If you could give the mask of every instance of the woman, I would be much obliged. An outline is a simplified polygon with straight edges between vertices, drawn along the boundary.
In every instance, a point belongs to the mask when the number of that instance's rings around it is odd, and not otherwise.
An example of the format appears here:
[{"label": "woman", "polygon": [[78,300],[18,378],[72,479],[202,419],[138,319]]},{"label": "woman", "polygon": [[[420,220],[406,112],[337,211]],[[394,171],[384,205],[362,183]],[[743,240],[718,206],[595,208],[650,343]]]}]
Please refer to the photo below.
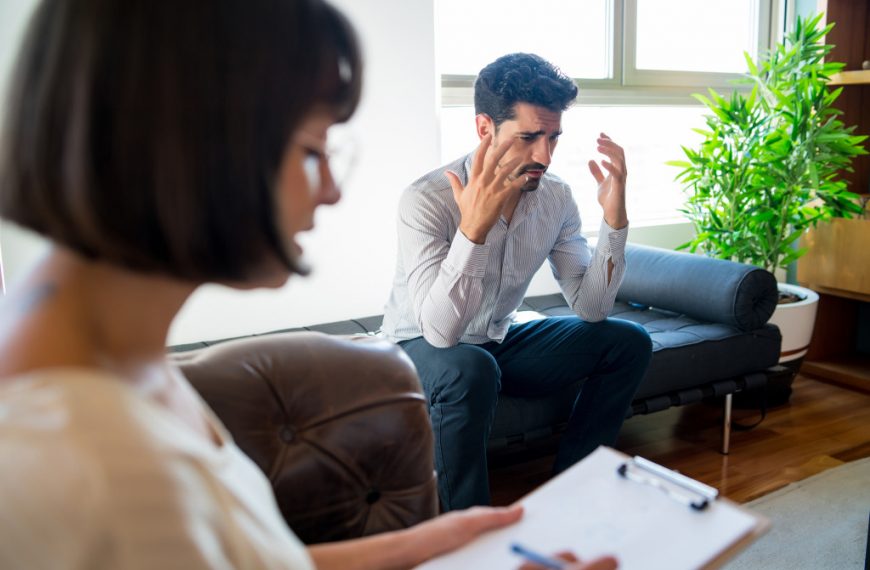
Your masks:
[{"label": "woman", "polygon": [[173,3],[144,0],[44,0],[35,13],[23,45],[10,91],[0,158],[0,214],[51,239],[53,247],[25,282],[5,299],[0,318],[0,474],[0,567],[7,568],[312,568],[406,568],[468,542],[481,533],[519,520],[521,509],[478,509],[447,515],[404,531],[306,549],[283,523],[266,478],[235,446],[221,425],[163,353],[170,323],[189,295],[203,282],[219,282],[241,288],[281,286],[292,273],[305,273],[295,235],[312,227],[315,208],[339,200],[324,151],[328,127],[351,117],[360,97],[361,62],[352,28],[336,10],[319,0],[208,0]]}]

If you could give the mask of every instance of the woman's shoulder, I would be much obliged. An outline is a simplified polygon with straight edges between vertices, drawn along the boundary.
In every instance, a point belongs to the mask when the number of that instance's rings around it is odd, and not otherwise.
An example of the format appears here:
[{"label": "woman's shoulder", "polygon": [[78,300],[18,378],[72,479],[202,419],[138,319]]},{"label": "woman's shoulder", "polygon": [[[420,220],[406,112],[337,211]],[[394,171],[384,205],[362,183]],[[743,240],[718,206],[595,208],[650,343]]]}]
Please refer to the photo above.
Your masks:
[{"label": "woman's shoulder", "polygon": [[12,438],[37,438],[66,439],[76,429],[95,423],[102,423],[116,415],[115,410],[126,403],[120,384],[107,373],[73,368],[59,368],[35,371],[0,380],[0,432],[5,442]]},{"label": "woman's shoulder", "polygon": [[0,432],[4,441],[44,439],[82,446],[91,441],[80,432],[90,430],[95,435],[106,432],[111,425],[107,422],[118,421],[128,415],[129,409],[135,402],[128,397],[124,384],[112,375],[102,371],[73,368],[58,368],[35,371],[0,380]]},{"label": "woman's shoulder", "polygon": [[[137,399],[131,397],[122,381],[104,372],[74,369],[53,369],[26,374],[0,382],[0,454],[4,459],[4,467],[0,472],[0,502],[18,528],[27,529],[30,535],[55,535],[52,540],[41,540],[71,548],[78,542],[87,550],[96,541],[105,540],[126,526],[127,514],[141,510],[168,519],[177,515],[171,496],[178,487],[171,472],[171,463],[147,427],[137,420]],[[0,520],[0,552],[11,546],[15,531]],[[27,536],[15,538],[27,542]]]},{"label": "woman's shoulder", "polygon": [[[0,518],[0,567],[123,567],[132,560],[147,568],[146,560],[162,565],[210,567],[209,551],[233,564],[234,555],[247,544],[246,556],[255,561],[280,552],[278,567],[308,568],[310,563],[301,544],[287,530],[276,509],[273,523],[268,508],[263,516],[258,505],[230,498],[237,494],[268,503],[268,483],[255,478],[232,479],[239,473],[248,474],[258,469],[235,457],[241,455],[231,443],[222,451],[193,443],[196,439],[154,405],[114,377],[100,371],[56,370],[35,373],[0,382],[0,452],[5,464],[0,473],[0,500],[6,516]],[[232,518],[237,511],[263,523],[260,536],[241,535]],[[253,548],[259,543],[268,555]],[[251,491],[263,486],[262,494]],[[234,548],[223,550],[231,542]]]},{"label": "woman's shoulder", "polygon": [[0,454],[4,459],[4,466],[0,473],[0,498],[6,515],[0,522],[0,567],[24,567],[18,562],[26,562],[28,567],[51,567],[59,560],[69,560],[69,567],[86,564],[95,543],[99,541],[108,503],[106,495],[105,475],[101,464],[105,458],[75,432],[74,419],[78,414],[71,406],[74,399],[69,396],[77,388],[61,381],[67,374],[46,375],[39,373],[3,380],[0,384]]},{"label": "woman's shoulder", "polygon": [[[91,480],[103,479],[113,483],[126,476],[131,469],[139,473],[140,481],[152,481],[168,469],[167,464],[185,455],[192,460],[199,460],[198,448],[189,444],[194,438],[162,408],[135,390],[124,379],[104,371],[73,368],[58,368],[33,372],[0,382],[0,448],[5,450],[4,457],[26,456],[28,460],[19,462],[19,469],[51,472],[50,465],[76,465],[80,469],[70,471],[71,475],[81,476],[86,472]],[[66,470],[58,469],[51,476],[66,477]],[[115,493],[130,486],[110,485]],[[65,462],[56,461],[62,455]]]},{"label": "woman's shoulder", "polygon": [[[95,499],[114,465],[125,461],[130,454],[140,454],[148,444],[146,435],[128,425],[133,401],[125,394],[123,385],[104,372],[73,369],[53,369],[34,372],[0,381],[0,454],[8,460],[0,474],[3,479],[16,479],[15,486],[33,490],[31,497],[46,493],[48,488],[62,489],[64,502]],[[0,483],[0,493],[7,494],[9,487]]]}]

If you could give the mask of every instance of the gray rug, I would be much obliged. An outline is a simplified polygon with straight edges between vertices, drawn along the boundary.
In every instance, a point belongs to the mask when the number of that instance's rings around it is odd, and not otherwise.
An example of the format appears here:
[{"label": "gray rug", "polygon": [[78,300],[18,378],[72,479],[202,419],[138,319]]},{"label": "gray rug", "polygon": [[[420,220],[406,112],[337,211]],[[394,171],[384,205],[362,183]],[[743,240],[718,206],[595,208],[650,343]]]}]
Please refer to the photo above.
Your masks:
[{"label": "gray rug", "polygon": [[773,527],[763,536],[724,567],[728,570],[783,569],[818,569],[847,570],[864,568],[870,509],[870,457],[822,472],[746,504],[747,508],[769,517]]}]

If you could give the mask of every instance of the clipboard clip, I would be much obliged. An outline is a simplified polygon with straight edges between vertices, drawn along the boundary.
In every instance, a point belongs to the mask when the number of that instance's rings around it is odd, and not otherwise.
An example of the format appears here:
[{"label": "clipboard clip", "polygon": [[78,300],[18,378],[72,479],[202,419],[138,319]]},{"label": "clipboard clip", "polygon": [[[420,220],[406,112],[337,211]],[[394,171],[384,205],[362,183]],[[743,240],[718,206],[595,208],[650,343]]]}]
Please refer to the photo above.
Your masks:
[{"label": "clipboard clip", "polygon": [[718,490],[681,474],[638,456],[635,457],[617,467],[617,472],[621,477],[635,482],[652,486],[662,491],[669,497],[698,511],[704,511],[718,496]]}]

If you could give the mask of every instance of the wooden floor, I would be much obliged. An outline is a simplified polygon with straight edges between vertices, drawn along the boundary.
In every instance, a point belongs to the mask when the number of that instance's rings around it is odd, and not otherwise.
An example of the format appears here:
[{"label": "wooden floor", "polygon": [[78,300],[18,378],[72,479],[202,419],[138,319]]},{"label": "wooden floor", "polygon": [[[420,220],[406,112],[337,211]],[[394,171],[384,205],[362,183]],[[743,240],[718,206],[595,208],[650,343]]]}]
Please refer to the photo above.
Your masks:
[{"label": "wooden floor", "polygon": [[[793,386],[794,391],[788,404],[769,410],[767,417],[758,427],[746,432],[732,432],[731,451],[727,457],[719,453],[722,411],[720,407],[704,403],[680,407],[627,420],[615,447],[630,455],[640,455],[718,488],[727,497],[737,502],[746,502],[789,484],[843,463],[870,456],[870,395],[850,390],[798,376]],[[553,457],[549,456],[491,470],[492,502],[497,505],[509,504],[531,491],[548,479]],[[749,410],[734,410],[734,420],[745,424],[754,423],[759,413]]]}]

